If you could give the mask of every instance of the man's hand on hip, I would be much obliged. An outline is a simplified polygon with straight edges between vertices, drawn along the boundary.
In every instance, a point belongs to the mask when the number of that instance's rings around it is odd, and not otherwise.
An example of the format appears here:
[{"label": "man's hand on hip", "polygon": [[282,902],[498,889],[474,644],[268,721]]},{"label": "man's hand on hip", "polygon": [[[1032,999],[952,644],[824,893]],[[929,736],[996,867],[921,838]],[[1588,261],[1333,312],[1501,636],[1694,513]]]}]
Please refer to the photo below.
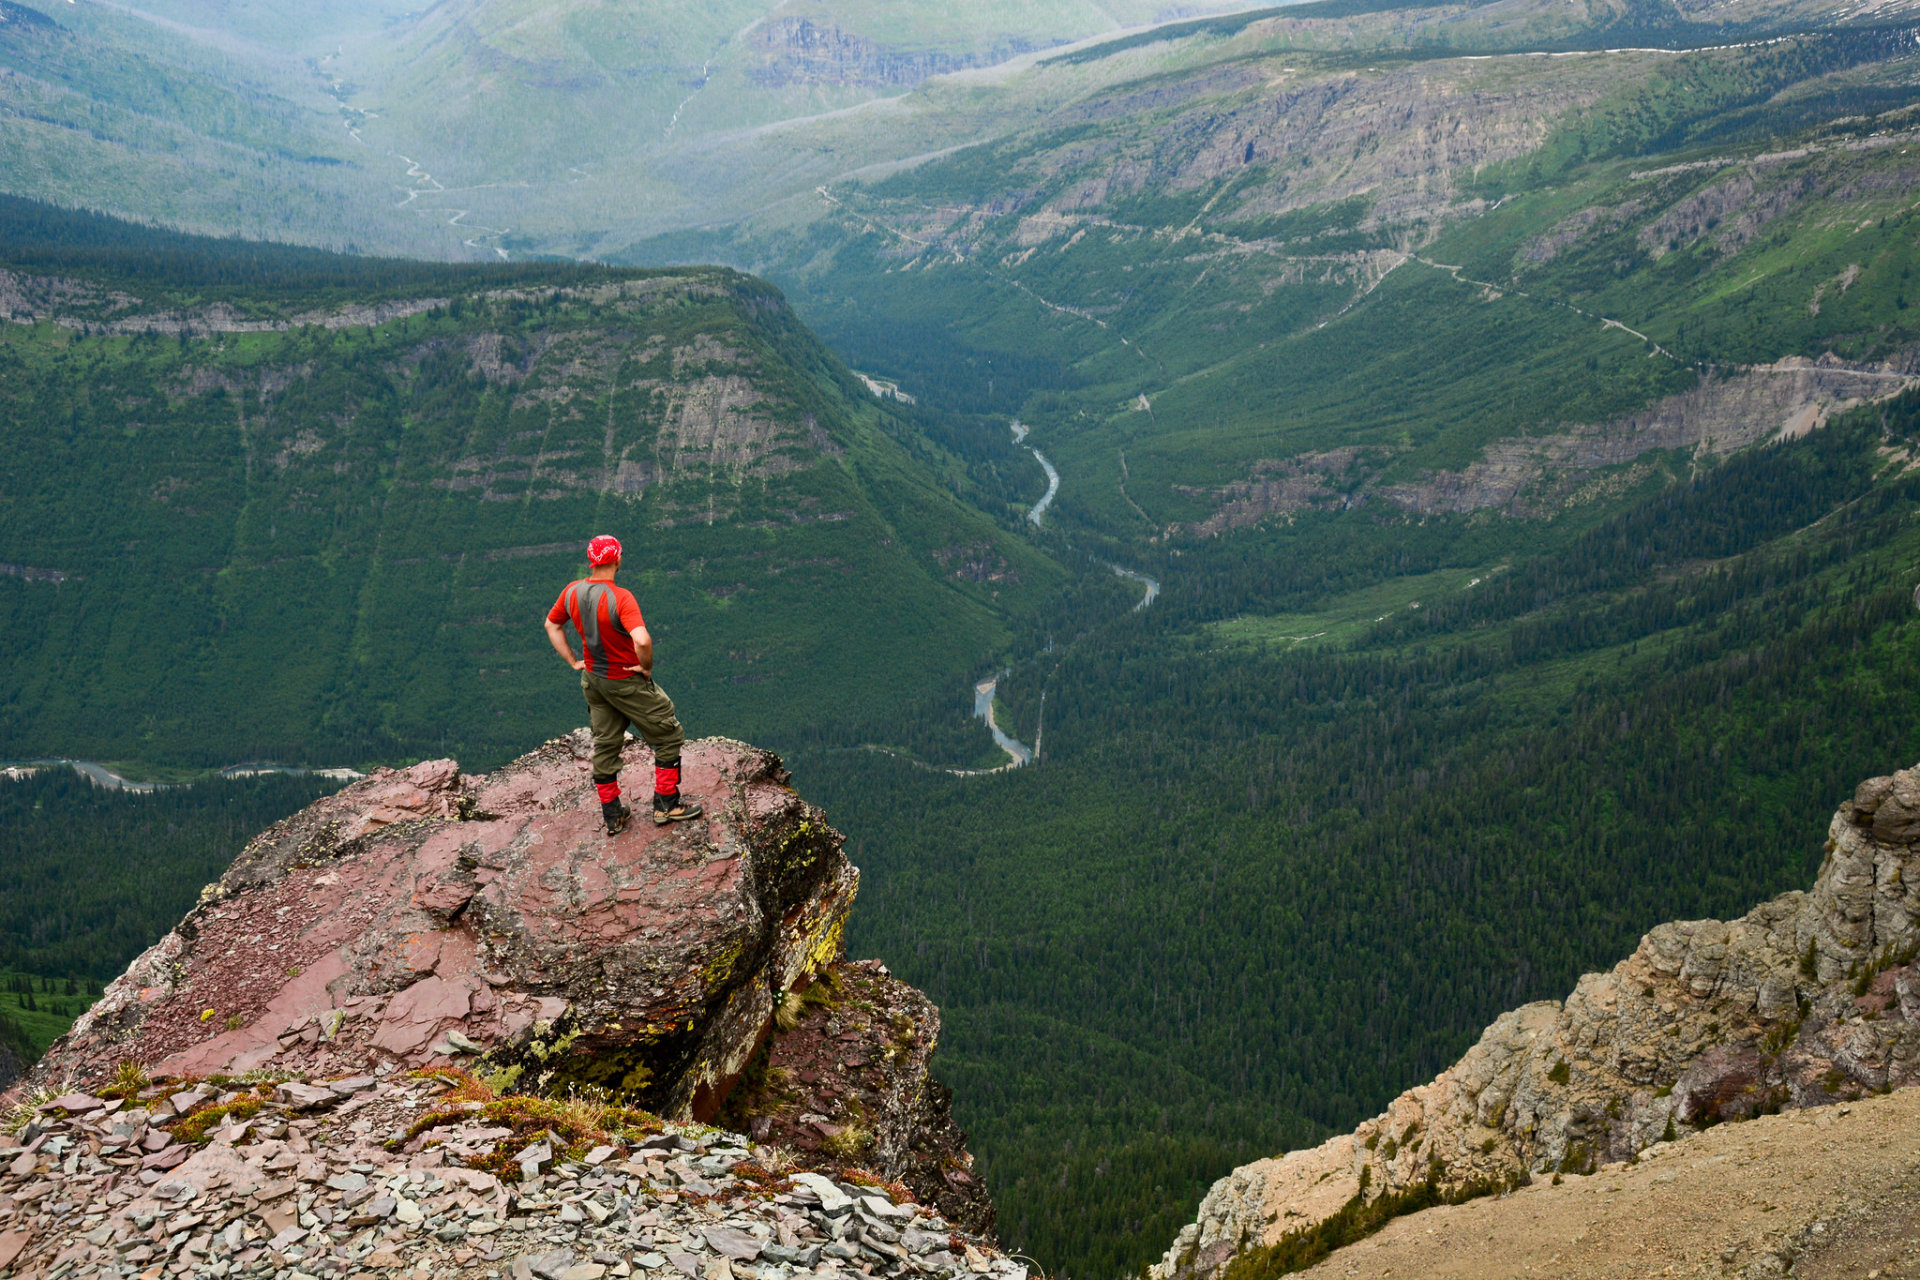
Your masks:
[{"label": "man's hand on hip", "polygon": [[545,621],[545,629],[554,650],[575,671],[586,670],[587,664],[585,660],[574,655],[562,627],[549,619]]}]

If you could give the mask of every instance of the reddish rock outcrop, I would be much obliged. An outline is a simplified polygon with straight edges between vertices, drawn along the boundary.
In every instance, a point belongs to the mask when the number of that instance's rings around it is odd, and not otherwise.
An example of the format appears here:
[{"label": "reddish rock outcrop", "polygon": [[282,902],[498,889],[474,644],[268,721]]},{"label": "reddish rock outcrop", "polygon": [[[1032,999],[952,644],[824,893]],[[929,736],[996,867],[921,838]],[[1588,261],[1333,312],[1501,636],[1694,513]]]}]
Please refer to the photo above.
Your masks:
[{"label": "reddish rock outcrop", "polygon": [[[659,828],[643,821],[613,840],[605,835],[588,776],[590,743],[584,731],[551,742],[489,776],[462,776],[453,760],[380,771],[260,834],[173,932],[140,957],[35,1068],[34,1082],[96,1083],[126,1059],[176,1077],[232,1074],[267,1067],[331,1077],[386,1063],[475,1062],[523,1087],[601,1084],[667,1116],[708,1118],[761,1045],[784,994],[842,956],[842,930],[859,881],[836,832],[792,791],[778,757],[740,743],[710,738],[686,747],[684,787],[707,804],[705,820]],[[645,777],[650,755],[637,743],[627,749],[628,777]]]},{"label": "reddish rock outcrop", "polygon": [[[707,804],[703,821],[604,835],[583,732],[555,740],[488,777],[463,776],[451,760],[379,772],[262,833],[172,933],[139,958],[37,1066],[28,1084],[63,1092],[50,1101],[14,1088],[0,1105],[0,1275],[342,1276],[384,1271],[579,1280],[636,1273],[687,1278],[1024,1280],[1028,1270],[992,1244],[993,1212],[928,1064],[940,1027],[935,1006],[876,962],[845,963],[840,939],[859,879],[824,817],[799,799],[773,754],[717,738],[687,745],[682,786]],[[792,1064],[819,1086],[805,1115],[768,1104],[766,1087]],[[604,1086],[626,1106],[602,1106],[594,1095],[528,1099],[578,1084]],[[751,1105],[753,1138],[708,1128]],[[636,744],[625,761],[638,778],[650,760]],[[472,1073],[407,1071],[452,1062]]]},{"label": "reddish rock outcrop", "polygon": [[996,1212],[966,1147],[967,1137],[952,1120],[950,1091],[928,1072],[940,1029],[940,1010],[916,989],[892,976],[879,961],[858,961],[825,969],[816,984],[789,997],[770,1043],[730,1099],[721,1119],[800,1157],[860,1166],[906,1185],[918,1199],[966,1230],[992,1236]]}]

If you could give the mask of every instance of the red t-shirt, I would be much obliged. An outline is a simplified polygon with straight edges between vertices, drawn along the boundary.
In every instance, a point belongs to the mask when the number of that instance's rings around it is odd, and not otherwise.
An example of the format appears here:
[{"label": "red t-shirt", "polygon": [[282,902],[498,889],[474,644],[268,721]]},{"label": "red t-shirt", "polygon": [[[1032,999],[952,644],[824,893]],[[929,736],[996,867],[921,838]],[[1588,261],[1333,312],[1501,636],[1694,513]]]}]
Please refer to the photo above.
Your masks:
[{"label": "red t-shirt", "polygon": [[613,680],[628,678],[639,662],[630,632],[645,626],[634,594],[605,580],[583,579],[570,584],[563,590],[547,617],[553,623],[564,625],[570,622],[581,637],[589,671]]}]

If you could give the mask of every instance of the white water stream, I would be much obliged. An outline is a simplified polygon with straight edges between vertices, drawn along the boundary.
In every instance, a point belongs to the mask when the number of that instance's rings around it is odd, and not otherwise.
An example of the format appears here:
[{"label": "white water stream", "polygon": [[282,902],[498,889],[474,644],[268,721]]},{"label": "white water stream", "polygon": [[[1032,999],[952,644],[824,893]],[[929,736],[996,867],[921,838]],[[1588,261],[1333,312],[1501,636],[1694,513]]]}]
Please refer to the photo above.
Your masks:
[{"label": "white water stream", "polygon": [[[1048,487],[1042,497],[1030,510],[1027,519],[1037,527],[1041,527],[1045,513],[1054,500],[1060,487],[1061,476],[1051,462],[1035,446],[1027,445],[1048,478]],[[1031,429],[1015,418],[1010,424],[1015,443],[1024,444]]]},{"label": "white water stream", "polygon": [[1108,565],[1117,576],[1141,584],[1145,589],[1142,599],[1133,606],[1133,612],[1142,611],[1155,602],[1162,586],[1158,580],[1143,574],[1114,565]]},{"label": "white water stream", "polygon": [[[1031,748],[1009,735],[998,724],[993,710],[998,680],[1007,673],[1003,671],[979,681],[975,686],[974,717],[984,722],[997,746],[1010,757],[1007,764],[988,770],[946,770],[955,773],[992,773],[1025,766],[1037,759],[1044,730],[1044,690],[1042,694],[1042,725]],[[1048,489],[1028,513],[1028,519],[1037,527],[1041,526],[1046,511],[1058,494],[1061,478],[1053,464],[1032,445],[1026,445],[1048,476]],[[1136,612],[1146,609],[1157,599],[1161,589],[1160,581],[1147,575],[1115,565],[1108,565],[1116,575],[1139,584],[1144,588],[1143,596],[1132,608]],[[1010,424],[1014,442],[1024,445],[1031,429],[1015,418]]]},{"label": "white water stream", "polygon": [[1005,733],[997,723],[993,705],[999,679],[1003,672],[979,681],[975,686],[974,716],[985,723],[996,745],[1009,756],[1009,764],[1001,769],[1023,767],[1034,760],[1034,750]]}]

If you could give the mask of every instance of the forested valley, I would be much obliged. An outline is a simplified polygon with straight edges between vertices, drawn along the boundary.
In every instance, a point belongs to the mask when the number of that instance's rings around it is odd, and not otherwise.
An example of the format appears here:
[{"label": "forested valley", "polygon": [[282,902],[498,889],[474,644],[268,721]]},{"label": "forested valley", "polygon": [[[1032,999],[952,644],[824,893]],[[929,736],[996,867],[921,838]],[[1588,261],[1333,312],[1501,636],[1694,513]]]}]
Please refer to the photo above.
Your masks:
[{"label": "forested valley", "polygon": [[[1157,1259],[1211,1181],[1240,1164],[1343,1131],[1453,1061],[1494,1017],[1616,961],[1660,921],[1732,915],[1812,877],[1831,811],[1857,781],[1920,759],[1920,473],[1912,32],[1891,16],[1841,26],[1788,5],[1716,19],[1643,5],[1603,22],[1520,1],[1434,13],[1343,1],[1186,24],[1044,58],[992,82],[933,83],[885,105],[897,142],[856,111],[723,138],[709,163],[790,140],[793,184],[825,155],[888,161],[812,177],[766,209],[651,236],[535,184],[474,197],[527,202],[521,230],[461,243],[516,262],[415,262],[191,235],[0,196],[0,759],[35,770],[0,786],[0,1044],[36,1052],[191,905],[252,834],[337,785],[314,776],[223,777],[228,765],[381,767],[450,755],[491,769],[583,720],[576,681],[549,653],[538,622],[594,532],[616,532],[687,729],[777,749],[864,874],[847,944],[923,989],[944,1011],[939,1074],[999,1205],[1002,1240],[1059,1277],[1112,1280]],[[1015,769],[975,715],[975,683],[993,676],[997,722],[1038,756]],[[73,756],[164,786],[147,794],[100,790],[53,759]]]},{"label": "forested valley", "polygon": [[[1029,741],[1046,695],[1043,764],[1001,779],[941,779],[876,756],[800,751],[801,776],[856,837],[857,860],[872,870],[857,941],[941,995],[949,1016],[948,1070],[985,1135],[1018,1232],[1083,1241],[1107,1271],[1134,1264],[1129,1241],[1167,1237],[1182,1219],[1176,1204],[1225,1167],[1335,1132],[1451,1062],[1502,1009],[1564,993],[1662,919],[1736,916],[1755,900],[1806,883],[1819,863],[1826,818],[1856,780],[1920,757],[1914,721],[1920,482],[1883,467],[1882,433],[1912,441],[1920,400],[1910,397],[1801,442],[1742,457],[1542,553],[1484,565],[1478,585],[1400,608],[1345,647],[1231,638],[1217,602],[1182,580],[1186,573],[1285,605],[1302,599],[1268,576],[1260,539],[1238,539],[1165,561],[1164,611],[1094,623],[1069,647],[1034,654],[1001,688]],[[1335,521],[1292,530],[1293,563],[1364,565]],[[1403,552],[1373,547],[1383,575]],[[1073,1081],[1074,1104],[1057,1102],[1058,1079]]]}]

